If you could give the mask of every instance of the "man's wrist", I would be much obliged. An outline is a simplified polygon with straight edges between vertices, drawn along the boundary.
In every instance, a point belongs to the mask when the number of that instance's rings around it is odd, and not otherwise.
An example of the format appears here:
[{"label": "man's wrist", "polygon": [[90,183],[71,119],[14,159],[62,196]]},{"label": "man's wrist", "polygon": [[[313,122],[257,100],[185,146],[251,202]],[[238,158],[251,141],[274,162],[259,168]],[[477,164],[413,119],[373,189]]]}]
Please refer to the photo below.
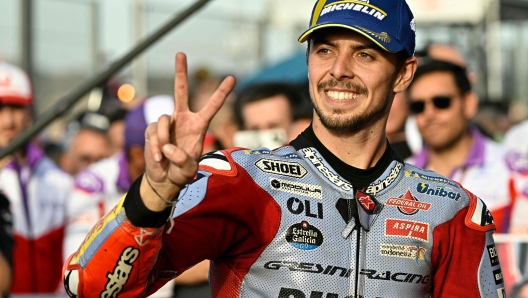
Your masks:
[{"label": "man's wrist", "polygon": [[145,174],[142,177],[140,188],[140,195],[143,202],[146,207],[150,210],[156,212],[164,210],[169,206],[173,205],[173,201],[179,192],[179,189],[175,186],[171,187],[167,187],[165,183],[161,184],[150,180],[145,172]]},{"label": "man's wrist", "polygon": [[164,203],[161,210],[156,210],[150,209],[144,203],[140,189],[143,184],[143,174],[133,183],[126,195],[125,200],[123,205],[128,219],[135,227],[152,228],[158,228],[164,225],[169,218],[172,208]]}]

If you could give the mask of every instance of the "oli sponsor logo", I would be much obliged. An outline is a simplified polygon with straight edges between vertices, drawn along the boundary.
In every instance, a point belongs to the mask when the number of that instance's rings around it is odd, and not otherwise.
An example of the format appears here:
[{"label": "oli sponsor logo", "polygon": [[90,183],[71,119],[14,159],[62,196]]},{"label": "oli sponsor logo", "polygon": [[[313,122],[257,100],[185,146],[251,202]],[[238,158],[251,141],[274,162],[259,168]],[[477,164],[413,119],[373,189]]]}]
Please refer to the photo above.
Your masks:
[{"label": "oli sponsor logo", "polygon": [[448,191],[442,186],[437,186],[436,189],[430,187],[429,184],[423,183],[418,183],[417,186],[416,190],[420,193],[424,193],[430,195],[438,196],[443,197],[447,197],[456,201],[458,201],[461,197],[460,193],[452,191]]},{"label": "oli sponsor logo", "polygon": [[380,254],[383,256],[394,257],[405,258],[414,260],[419,266],[420,261],[425,260],[426,249],[422,247],[418,246],[399,245],[395,244],[380,244]]},{"label": "oli sponsor logo", "polygon": [[286,241],[295,248],[303,250],[313,250],[321,246],[323,242],[323,236],[319,229],[312,225],[310,225],[306,220],[301,222],[290,226],[286,232]]},{"label": "oli sponsor logo", "polygon": [[295,194],[300,195],[306,196],[318,199],[322,199],[322,189],[320,186],[312,185],[301,183],[285,180],[274,178],[270,178],[270,185],[273,189]]},{"label": "oli sponsor logo", "polygon": [[304,200],[304,202],[297,198],[293,197],[292,197],[288,199],[287,203],[287,207],[289,211],[293,214],[298,215],[304,212],[306,216],[310,217],[315,218],[323,219],[323,204],[321,203],[317,203],[317,210],[316,214],[311,212],[315,211],[312,207],[312,203],[308,200]]},{"label": "oli sponsor logo", "polygon": [[428,243],[429,228],[429,224],[421,222],[397,219],[386,218],[385,223],[385,235],[417,239]]},{"label": "oli sponsor logo", "polygon": [[307,174],[307,170],[300,164],[295,162],[291,162],[277,161],[265,159],[259,159],[255,164],[258,168],[264,172],[274,174],[298,178],[302,178]]},{"label": "oli sponsor logo", "polygon": [[406,215],[412,215],[416,214],[420,210],[427,211],[431,208],[431,203],[423,202],[419,202],[417,198],[413,195],[409,189],[406,193],[397,198],[390,198],[386,201],[386,205],[391,206],[397,207],[400,212]]},{"label": "oli sponsor logo", "polygon": [[112,272],[107,274],[108,281],[105,286],[105,290],[100,294],[100,298],[104,298],[117,297],[123,288],[130,276],[133,266],[132,264],[135,262],[139,255],[140,251],[132,246],[125,248],[121,254],[116,266]]}]

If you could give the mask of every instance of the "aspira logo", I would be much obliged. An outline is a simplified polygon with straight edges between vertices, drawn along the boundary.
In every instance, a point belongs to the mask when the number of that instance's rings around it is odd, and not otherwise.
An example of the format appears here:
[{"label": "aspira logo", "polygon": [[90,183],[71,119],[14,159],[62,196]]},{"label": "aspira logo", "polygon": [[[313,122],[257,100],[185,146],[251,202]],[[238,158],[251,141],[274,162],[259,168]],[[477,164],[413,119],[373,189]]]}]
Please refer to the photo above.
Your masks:
[{"label": "aspira logo", "polygon": [[123,250],[117,263],[112,273],[109,272],[107,275],[108,281],[105,286],[105,290],[101,293],[100,297],[103,298],[117,297],[117,294],[121,292],[128,279],[133,267],[133,263],[135,262],[139,255],[139,250],[133,247],[128,247]]},{"label": "aspira logo", "polygon": [[339,1],[326,5],[323,9],[320,15],[321,16],[331,12],[344,10],[355,11],[361,12],[374,17],[381,21],[387,16],[386,12],[364,0],[342,0],[344,1]]},{"label": "aspira logo", "polygon": [[294,162],[290,162],[278,161],[266,159],[259,159],[255,164],[258,168],[264,172],[268,173],[275,174],[297,178],[301,178],[307,175],[307,170],[303,166],[298,163]]},{"label": "aspira logo", "polygon": [[461,195],[460,193],[453,191],[448,191],[442,186],[437,186],[436,189],[430,187],[429,184],[423,183],[418,183],[417,186],[416,190],[421,193],[443,197],[447,197],[456,201],[460,199]]},{"label": "aspira logo", "polygon": [[273,189],[295,194],[299,195],[306,196],[318,199],[322,199],[322,189],[320,186],[312,185],[301,183],[285,180],[274,178],[270,178],[270,185]]},{"label": "aspira logo", "polygon": [[322,163],[322,159],[317,156],[315,151],[310,148],[304,148],[302,150],[306,158],[331,182],[342,189],[346,191],[352,190],[352,185],[349,183],[343,180],[336,174],[331,171]]}]

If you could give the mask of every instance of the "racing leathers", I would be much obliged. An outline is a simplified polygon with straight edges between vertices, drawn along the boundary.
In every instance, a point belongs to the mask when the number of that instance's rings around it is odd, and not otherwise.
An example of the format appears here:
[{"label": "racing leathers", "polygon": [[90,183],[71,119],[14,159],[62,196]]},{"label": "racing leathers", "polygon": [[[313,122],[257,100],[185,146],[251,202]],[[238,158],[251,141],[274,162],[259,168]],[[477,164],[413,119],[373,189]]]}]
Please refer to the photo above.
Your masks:
[{"label": "racing leathers", "polygon": [[28,144],[26,150],[26,164],[20,164],[14,160],[5,167],[0,170],[0,190],[9,199],[13,216],[13,237],[15,241],[13,252],[13,283],[11,289],[11,294],[38,293],[53,293],[60,289],[61,279],[62,244],[64,233],[66,200],[71,190],[72,180],[70,176],[59,168],[49,159],[45,157],[43,151],[32,144]]},{"label": "racing leathers", "polygon": [[145,207],[139,195],[140,178],[134,183],[128,193],[115,208],[97,223],[76,253],[71,256],[64,268],[65,287],[72,297],[145,297],[184,270],[204,259],[211,259],[210,280],[213,297],[270,297],[291,298],[324,297],[330,298],[359,297],[504,297],[503,282],[492,236],[495,227],[491,216],[482,201],[446,177],[402,163],[389,146],[375,167],[365,170],[354,168],[338,160],[317,139],[310,127],[289,145],[272,151],[235,149],[203,155],[194,181],[181,192],[172,215],[170,207],[160,212],[152,212]]}]

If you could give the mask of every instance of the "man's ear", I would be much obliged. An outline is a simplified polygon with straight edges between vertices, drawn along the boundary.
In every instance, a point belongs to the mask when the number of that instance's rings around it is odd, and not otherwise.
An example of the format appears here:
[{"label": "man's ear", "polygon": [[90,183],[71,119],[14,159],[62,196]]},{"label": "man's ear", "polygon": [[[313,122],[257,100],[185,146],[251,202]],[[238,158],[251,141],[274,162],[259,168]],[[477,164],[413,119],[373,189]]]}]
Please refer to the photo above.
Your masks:
[{"label": "man's ear", "polygon": [[417,66],[417,57],[411,57],[406,60],[401,67],[394,83],[393,92],[396,93],[402,92],[408,87],[412,80],[414,76]]},{"label": "man's ear", "polygon": [[477,112],[478,110],[478,97],[475,92],[471,91],[469,91],[464,95],[464,101],[463,105],[464,109],[464,114],[465,118],[469,120],[473,118]]}]

